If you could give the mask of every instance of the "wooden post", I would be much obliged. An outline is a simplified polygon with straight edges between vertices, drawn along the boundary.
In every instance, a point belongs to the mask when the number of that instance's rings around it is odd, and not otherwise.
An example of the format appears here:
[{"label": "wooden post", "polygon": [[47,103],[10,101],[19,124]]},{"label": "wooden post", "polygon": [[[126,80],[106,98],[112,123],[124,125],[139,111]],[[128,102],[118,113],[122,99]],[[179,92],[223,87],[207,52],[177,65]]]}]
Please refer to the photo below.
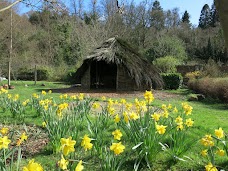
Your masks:
[{"label": "wooden post", "polygon": [[11,32],[10,37],[10,51],[9,55],[8,70],[8,86],[10,89],[11,81],[11,61],[12,57],[13,45],[13,21],[12,20],[13,16],[12,7],[11,10],[11,17],[10,30],[10,34]]},{"label": "wooden post", "polygon": [[37,78],[37,66],[35,65],[34,75],[34,79],[35,83],[34,83],[36,86]]}]

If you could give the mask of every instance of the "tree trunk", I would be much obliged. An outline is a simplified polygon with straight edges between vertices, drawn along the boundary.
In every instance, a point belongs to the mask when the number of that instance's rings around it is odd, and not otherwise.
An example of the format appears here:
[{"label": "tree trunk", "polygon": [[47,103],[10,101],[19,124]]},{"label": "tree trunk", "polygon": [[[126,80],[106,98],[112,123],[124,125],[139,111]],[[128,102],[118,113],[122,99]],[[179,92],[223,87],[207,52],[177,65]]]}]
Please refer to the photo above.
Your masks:
[{"label": "tree trunk", "polygon": [[228,48],[228,0],[216,0],[216,6],[218,10],[219,14],[219,16],[222,27],[223,30],[226,43],[226,47]]}]

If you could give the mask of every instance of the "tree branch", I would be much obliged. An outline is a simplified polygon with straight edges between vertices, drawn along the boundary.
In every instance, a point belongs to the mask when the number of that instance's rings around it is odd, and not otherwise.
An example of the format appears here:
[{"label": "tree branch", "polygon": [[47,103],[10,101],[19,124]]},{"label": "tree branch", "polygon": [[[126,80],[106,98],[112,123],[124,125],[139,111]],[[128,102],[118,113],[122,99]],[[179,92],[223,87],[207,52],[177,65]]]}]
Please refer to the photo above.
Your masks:
[{"label": "tree branch", "polygon": [[8,6],[2,9],[0,9],[0,12],[2,12],[12,7],[22,1],[23,0],[16,0],[15,2]]}]

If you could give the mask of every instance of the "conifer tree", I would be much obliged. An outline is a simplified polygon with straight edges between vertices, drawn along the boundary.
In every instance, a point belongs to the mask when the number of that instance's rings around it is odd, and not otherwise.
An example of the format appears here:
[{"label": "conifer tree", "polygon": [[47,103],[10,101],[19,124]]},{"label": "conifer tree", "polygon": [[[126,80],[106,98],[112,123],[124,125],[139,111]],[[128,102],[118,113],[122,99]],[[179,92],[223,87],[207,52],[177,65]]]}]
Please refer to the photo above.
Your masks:
[{"label": "conifer tree", "polygon": [[202,9],[201,12],[199,20],[199,25],[197,26],[203,29],[207,29],[206,28],[210,27],[211,23],[211,15],[210,6],[209,8],[208,4],[205,4]]}]

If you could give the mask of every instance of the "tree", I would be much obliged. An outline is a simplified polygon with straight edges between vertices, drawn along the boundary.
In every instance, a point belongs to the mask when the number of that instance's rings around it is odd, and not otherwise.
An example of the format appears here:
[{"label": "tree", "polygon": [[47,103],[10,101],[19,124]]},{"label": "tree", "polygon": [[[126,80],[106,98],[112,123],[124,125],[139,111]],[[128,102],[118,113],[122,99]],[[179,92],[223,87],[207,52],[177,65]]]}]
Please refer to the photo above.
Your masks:
[{"label": "tree", "polygon": [[161,6],[160,7],[160,2],[157,0],[156,0],[153,4],[151,12],[150,20],[150,22],[151,20],[150,25],[158,30],[163,29],[165,24],[165,18],[163,10]]},{"label": "tree", "polygon": [[215,1],[212,5],[210,13],[211,17],[211,25],[210,23],[211,27],[216,27],[218,22],[219,22],[219,17],[218,12],[215,5]]},{"label": "tree", "polygon": [[198,27],[202,28],[200,29],[205,29],[209,27],[210,27],[211,23],[211,17],[210,6],[209,8],[208,4],[205,4],[202,9],[201,12],[199,20],[199,24]]},{"label": "tree", "polygon": [[181,20],[182,20],[183,23],[190,24],[190,19],[189,21],[190,17],[190,16],[188,12],[186,11],[188,10],[186,10],[183,15]]}]

